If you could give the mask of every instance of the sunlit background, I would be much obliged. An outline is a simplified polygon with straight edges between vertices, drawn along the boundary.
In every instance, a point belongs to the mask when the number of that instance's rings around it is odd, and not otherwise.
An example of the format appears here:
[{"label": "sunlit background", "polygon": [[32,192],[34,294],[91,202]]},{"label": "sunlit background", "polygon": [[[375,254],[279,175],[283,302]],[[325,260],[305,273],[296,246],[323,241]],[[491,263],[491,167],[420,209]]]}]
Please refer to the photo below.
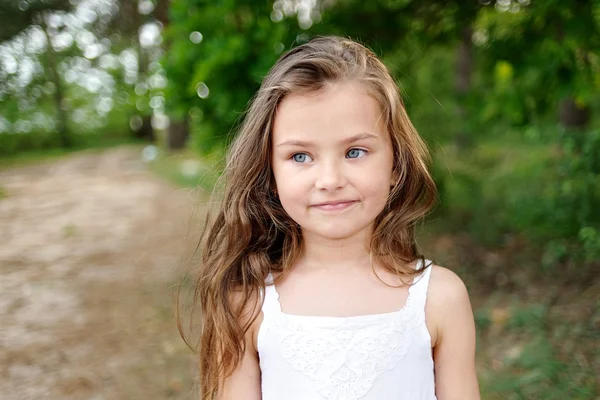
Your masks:
[{"label": "sunlit background", "polygon": [[432,169],[440,191],[440,204],[420,229],[419,245],[427,257],[456,271],[468,283],[478,330],[477,367],[484,399],[600,399],[600,83],[600,0],[372,0],[224,0],[0,0],[0,399],[196,399],[196,358],[176,333],[172,296],[182,281],[185,307],[195,260],[194,250],[210,192],[216,184],[226,147],[262,78],[283,52],[320,34],[336,34],[362,41],[380,55],[398,80],[409,115],[434,154]]}]

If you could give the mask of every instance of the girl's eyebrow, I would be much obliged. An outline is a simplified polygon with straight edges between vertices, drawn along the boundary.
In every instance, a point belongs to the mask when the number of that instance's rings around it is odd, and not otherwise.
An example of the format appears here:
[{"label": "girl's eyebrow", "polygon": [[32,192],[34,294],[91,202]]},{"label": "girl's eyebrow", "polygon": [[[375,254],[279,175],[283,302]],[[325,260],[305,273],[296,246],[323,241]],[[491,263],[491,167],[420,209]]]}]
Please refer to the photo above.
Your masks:
[{"label": "girl's eyebrow", "polygon": [[[367,132],[363,132],[341,141],[344,144],[350,144],[356,142],[360,140],[369,139],[378,139],[378,136]],[[277,145],[276,147],[289,146],[293,146],[308,147],[314,144],[311,142],[299,140],[288,140]]]}]

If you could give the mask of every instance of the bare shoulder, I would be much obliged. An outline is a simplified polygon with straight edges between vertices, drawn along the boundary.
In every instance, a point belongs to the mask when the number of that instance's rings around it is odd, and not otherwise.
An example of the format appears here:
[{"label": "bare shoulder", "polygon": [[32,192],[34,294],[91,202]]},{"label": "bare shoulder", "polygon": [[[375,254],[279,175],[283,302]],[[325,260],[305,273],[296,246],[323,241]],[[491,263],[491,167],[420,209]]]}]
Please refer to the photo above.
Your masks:
[{"label": "bare shoulder", "polygon": [[458,305],[469,302],[467,289],[461,278],[454,272],[446,268],[437,265],[433,265],[429,268],[432,268],[431,273],[428,292],[428,301],[438,306],[445,308]]},{"label": "bare shoulder", "polygon": [[433,346],[437,346],[446,332],[448,331],[448,326],[461,321],[469,323],[472,318],[472,311],[466,286],[460,277],[452,271],[446,268],[435,265],[431,265],[431,273],[427,297],[426,312],[427,324],[431,337]]},{"label": "bare shoulder", "polygon": [[457,274],[446,268],[432,265],[426,308],[427,326],[431,333],[436,381],[436,394],[438,399],[460,399],[479,400],[480,398],[475,367],[475,351],[476,335],[473,314],[466,286]]}]

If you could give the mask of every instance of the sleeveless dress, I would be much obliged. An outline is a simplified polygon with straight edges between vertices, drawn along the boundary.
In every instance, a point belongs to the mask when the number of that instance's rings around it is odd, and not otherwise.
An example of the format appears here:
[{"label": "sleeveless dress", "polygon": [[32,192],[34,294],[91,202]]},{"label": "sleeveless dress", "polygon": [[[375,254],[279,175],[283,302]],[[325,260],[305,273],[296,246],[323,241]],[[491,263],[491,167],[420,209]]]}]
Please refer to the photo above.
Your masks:
[{"label": "sleeveless dress", "polygon": [[[257,343],[261,373],[262,400],[435,400],[434,365],[432,355],[431,340],[425,321],[425,305],[431,268],[427,268],[413,280],[405,306],[396,312],[347,317],[311,316],[290,315],[282,312],[273,278],[269,275],[262,309],[263,320],[258,333]],[[423,264],[419,261],[416,269],[421,269]]]}]

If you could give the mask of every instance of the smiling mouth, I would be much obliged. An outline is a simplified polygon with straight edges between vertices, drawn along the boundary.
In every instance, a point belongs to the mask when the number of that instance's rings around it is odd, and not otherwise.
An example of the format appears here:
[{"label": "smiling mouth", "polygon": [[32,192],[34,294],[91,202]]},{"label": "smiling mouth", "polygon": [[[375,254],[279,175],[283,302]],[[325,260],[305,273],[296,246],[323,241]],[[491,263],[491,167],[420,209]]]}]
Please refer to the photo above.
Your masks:
[{"label": "smiling mouth", "polygon": [[313,205],[314,208],[324,211],[339,211],[344,210],[358,203],[359,202],[353,200],[351,201],[328,202]]}]

